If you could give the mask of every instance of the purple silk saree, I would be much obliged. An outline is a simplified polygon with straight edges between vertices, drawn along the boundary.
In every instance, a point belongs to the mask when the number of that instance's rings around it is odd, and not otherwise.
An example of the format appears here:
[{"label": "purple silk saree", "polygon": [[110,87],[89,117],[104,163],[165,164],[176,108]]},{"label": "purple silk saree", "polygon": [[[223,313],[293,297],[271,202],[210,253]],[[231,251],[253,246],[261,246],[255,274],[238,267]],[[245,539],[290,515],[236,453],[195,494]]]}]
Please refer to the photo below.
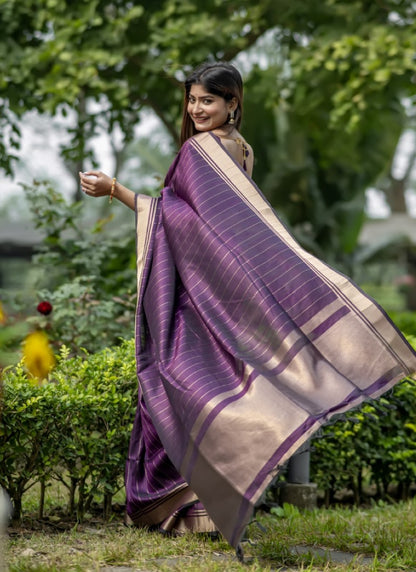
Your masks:
[{"label": "purple silk saree", "polygon": [[290,235],[251,180],[211,133],[202,133],[186,141],[168,173],[163,191],[159,199],[137,195],[137,240],[138,302],[136,333],[139,404],[133,430],[126,473],[127,511],[134,523],[149,525],[163,524],[192,506],[188,515],[203,525],[204,513],[200,500],[218,529],[233,546],[237,546],[256,505],[283,463],[328,419],[388,390],[398,381],[416,371],[416,355],[380,308],[347,278],[303,250]]}]

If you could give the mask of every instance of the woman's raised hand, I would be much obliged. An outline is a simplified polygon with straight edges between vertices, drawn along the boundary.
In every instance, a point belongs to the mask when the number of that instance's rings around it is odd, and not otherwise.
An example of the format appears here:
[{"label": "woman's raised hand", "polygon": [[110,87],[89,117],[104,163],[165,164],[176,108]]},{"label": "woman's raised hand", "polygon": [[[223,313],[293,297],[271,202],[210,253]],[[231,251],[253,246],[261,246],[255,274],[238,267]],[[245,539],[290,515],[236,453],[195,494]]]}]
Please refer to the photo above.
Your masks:
[{"label": "woman's raised hand", "polygon": [[79,172],[81,187],[82,191],[89,196],[98,197],[106,196],[110,195],[112,184],[112,178],[100,171],[87,171],[85,172]]}]

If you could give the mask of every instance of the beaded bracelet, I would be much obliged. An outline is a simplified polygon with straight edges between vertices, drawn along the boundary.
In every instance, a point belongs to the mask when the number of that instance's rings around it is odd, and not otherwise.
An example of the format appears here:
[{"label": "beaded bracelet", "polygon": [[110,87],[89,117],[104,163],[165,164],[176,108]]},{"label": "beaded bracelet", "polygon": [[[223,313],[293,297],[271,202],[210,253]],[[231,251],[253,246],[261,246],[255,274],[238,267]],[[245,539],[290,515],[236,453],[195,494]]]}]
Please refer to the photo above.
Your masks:
[{"label": "beaded bracelet", "polygon": [[111,189],[109,199],[109,204],[111,204],[113,199],[115,188],[116,182],[116,178],[115,176],[112,180]]}]

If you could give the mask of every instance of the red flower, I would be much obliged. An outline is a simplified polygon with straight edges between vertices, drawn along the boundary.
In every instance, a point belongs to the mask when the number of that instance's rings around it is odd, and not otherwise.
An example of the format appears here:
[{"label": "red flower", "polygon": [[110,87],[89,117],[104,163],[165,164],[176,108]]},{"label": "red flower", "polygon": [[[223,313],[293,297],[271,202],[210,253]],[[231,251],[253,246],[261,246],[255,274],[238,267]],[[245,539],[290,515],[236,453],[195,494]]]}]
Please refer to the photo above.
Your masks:
[{"label": "red flower", "polygon": [[45,316],[50,314],[52,310],[52,305],[47,301],[43,301],[39,303],[37,307],[37,311]]}]

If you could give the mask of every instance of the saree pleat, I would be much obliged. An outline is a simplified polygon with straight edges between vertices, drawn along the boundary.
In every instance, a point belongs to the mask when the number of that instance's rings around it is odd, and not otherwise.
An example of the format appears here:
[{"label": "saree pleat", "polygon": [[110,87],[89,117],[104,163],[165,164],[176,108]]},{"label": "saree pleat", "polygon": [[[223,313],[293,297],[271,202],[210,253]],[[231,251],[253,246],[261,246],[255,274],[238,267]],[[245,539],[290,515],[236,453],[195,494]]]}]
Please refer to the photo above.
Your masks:
[{"label": "saree pleat", "polygon": [[[140,523],[146,502],[162,505],[176,497],[177,509],[190,503],[199,512],[198,498],[219,530],[232,545],[237,547],[255,506],[281,466],[323,424],[333,416],[356,406],[366,399],[374,399],[416,370],[416,355],[379,306],[347,278],[303,250],[289,234],[259,190],[211,133],[204,133],[187,140],[170,169],[160,198],[137,197],[137,243],[138,299],[136,326],[137,369],[139,381],[139,404],[129,452],[126,481],[128,511],[133,520]],[[168,517],[169,508],[160,521]]]}]

